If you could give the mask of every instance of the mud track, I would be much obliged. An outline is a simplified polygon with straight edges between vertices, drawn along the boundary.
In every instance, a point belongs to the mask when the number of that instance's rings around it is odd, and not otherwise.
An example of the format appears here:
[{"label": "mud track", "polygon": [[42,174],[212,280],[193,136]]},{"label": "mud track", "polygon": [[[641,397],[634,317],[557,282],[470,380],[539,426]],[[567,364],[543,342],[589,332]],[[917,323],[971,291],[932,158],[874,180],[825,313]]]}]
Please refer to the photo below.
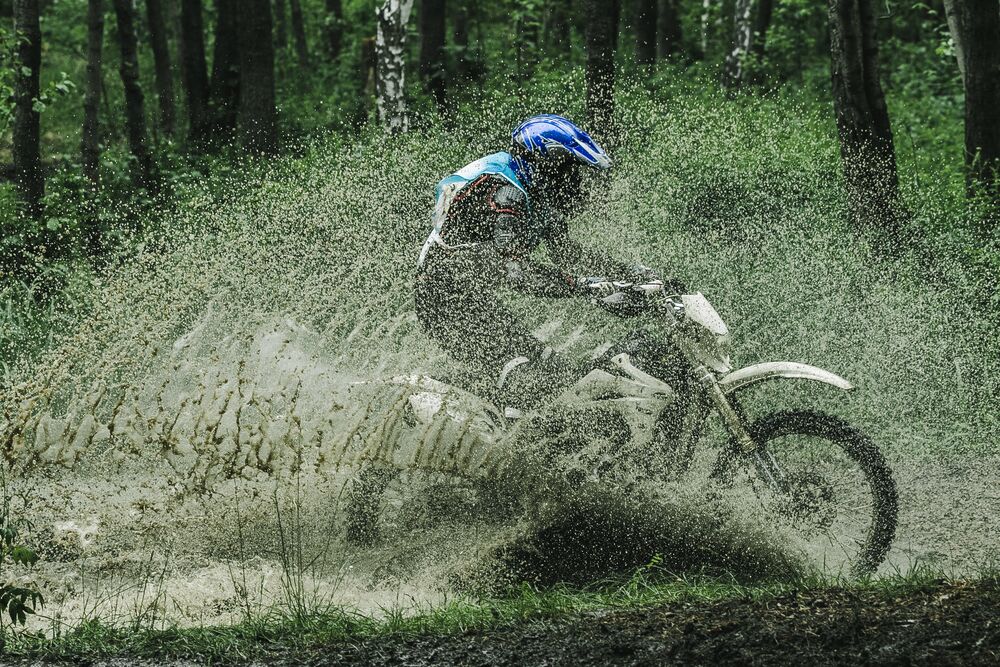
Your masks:
[{"label": "mud track", "polygon": [[917,592],[897,593],[835,589],[790,594],[766,600],[732,600],[713,603],[678,604],[652,609],[596,613],[559,621],[540,622],[501,629],[453,636],[428,636],[406,639],[379,638],[350,646],[330,646],[294,663],[319,666],[348,665],[652,665],[787,664],[810,665],[877,664],[936,665],[1000,664],[1000,583],[987,583],[941,586]]}]

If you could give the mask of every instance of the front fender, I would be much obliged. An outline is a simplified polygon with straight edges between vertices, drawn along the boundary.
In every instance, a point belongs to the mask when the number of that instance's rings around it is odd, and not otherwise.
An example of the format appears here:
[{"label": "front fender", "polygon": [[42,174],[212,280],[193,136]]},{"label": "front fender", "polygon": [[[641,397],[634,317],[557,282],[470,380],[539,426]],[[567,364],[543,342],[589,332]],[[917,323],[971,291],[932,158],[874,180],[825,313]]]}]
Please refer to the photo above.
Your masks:
[{"label": "front fender", "polygon": [[855,389],[854,385],[838,375],[814,366],[792,362],[768,362],[747,367],[733,372],[718,381],[725,394],[729,394],[753,384],[774,378],[793,379],[802,379],[824,383],[846,391]]}]

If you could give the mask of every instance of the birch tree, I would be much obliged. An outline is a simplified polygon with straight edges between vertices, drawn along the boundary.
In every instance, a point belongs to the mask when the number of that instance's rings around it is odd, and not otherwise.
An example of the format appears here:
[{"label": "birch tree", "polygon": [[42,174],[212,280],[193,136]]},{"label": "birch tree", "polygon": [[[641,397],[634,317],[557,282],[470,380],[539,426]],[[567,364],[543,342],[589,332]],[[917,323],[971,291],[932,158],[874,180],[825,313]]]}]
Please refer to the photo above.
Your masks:
[{"label": "birch tree", "polygon": [[752,38],[752,16],[753,4],[752,0],[736,0],[734,7],[734,23],[733,40],[725,61],[723,80],[724,87],[731,89],[738,88],[742,83],[745,72],[746,61],[750,50]]},{"label": "birch tree", "polygon": [[413,5],[413,0],[385,0],[377,11],[376,54],[376,71],[377,105],[380,122],[388,132],[395,134],[408,131],[409,121],[405,93],[405,63],[406,29]]}]

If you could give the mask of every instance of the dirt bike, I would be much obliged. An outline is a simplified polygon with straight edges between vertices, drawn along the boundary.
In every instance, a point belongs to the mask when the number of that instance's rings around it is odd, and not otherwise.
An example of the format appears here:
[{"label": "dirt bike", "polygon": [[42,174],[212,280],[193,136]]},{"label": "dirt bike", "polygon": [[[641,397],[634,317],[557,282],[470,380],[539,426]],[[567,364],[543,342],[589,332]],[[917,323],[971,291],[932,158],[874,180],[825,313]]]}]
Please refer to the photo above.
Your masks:
[{"label": "dirt bike", "polygon": [[[712,466],[711,478],[722,484],[749,483],[769,514],[792,528],[805,541],[851,564],[853,575],[872,573],[884,561],[895,535],[898,497],[891,470],[878,448],[862,431],[838,417],[814,411],[777,411],[751,422],[740,403],[740,393],[761,383],[783,380],[804,380],[851,392],[853,385],[834,373],[802,363],[770,362],[734,370],[729,357],[730,335],[725,323],[703,294],[670,295],[660,280],[641,284],[599,281],[590,283],[594,302],[617,315],[643,319],[642,344],[633,342],[604,352],[584,377],[554,401],[582,410],[609,409],[624,417],[614,424],[628,432],[627,438],[598,437],[605,446],[602,452],[574,451],[580,471],[597,476],[620,455],[655,460],[667,451],[673,472],[687,468],[712,412],[719,416],[729,438]],[[475,462],[474,445],[461,444],[473,438],[485,451],[531,417],[512,407],[501,408],[472,392],[425,377],[415,376],[391,381],[410,390],[405,399],[405,424],[418,433],[434,433],[438,440],[457,443],[449,451],[449,458],[490,469],[488,453]],[[386,490],[401,470],[430,466],[427,455],[414,450],[402,464],[370,463],[356,478],[348,496],[347,536],[356,543],[376,539],[380,516],[404,510],[403,502],[387,509]],[[685,403],[684,417],[678,420],[677,402]]]}]

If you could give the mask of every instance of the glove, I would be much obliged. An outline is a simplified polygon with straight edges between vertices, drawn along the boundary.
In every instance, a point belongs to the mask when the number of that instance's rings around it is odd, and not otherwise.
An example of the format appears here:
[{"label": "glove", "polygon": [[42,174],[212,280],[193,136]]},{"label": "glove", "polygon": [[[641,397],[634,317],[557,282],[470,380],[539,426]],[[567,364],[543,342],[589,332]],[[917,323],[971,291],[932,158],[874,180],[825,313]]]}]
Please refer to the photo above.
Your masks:
[{"label": "glove", "polygon": [[649,303],[646,294],[639,290],[633,289],[634,282],[611,281],[601,277],[580,278],[577,283],[577,289],[599,307],[618,317],[631,317],[639,315],[647,309]]},{"label": "glove", "polygon": [[621,288],[612,281],[604,277],[589,277],[579,276],[574,279],[574,286],[583,294],[596,298],[602,298],[618,292]]},{"label": "glove", "polygon": [[637,264],[630,268],[634,274],[637,283],[649,283],[658,281],[663,283],[664,287],[664,291],[668,294],[684,294],[689,293],[685,284],[681,281],[675,278],[663,278],[654,270],[649,267],[639,264]]}]

